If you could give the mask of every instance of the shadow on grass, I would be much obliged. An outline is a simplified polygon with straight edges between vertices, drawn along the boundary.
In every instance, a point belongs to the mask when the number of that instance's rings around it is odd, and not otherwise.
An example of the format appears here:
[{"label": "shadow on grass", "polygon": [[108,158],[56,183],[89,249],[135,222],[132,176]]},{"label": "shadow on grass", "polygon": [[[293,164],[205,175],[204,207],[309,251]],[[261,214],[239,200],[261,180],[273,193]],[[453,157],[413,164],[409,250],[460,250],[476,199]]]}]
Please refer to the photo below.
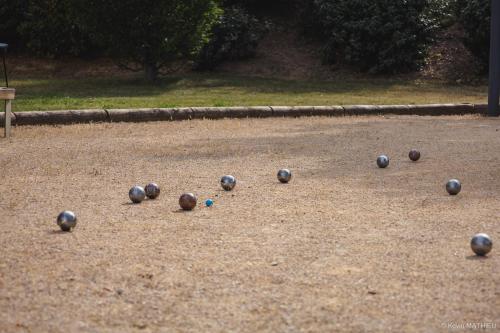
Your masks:
[{"label": "shadow on grass", "polygon": [[480,96],[486,96],[481,87],[458,87],[435,82],[420,83],[410,79],[405,80],[398,78],[338,78],[326,81],[303,80],[297,81],[281,79],[249,77],[208,73],[198,73],[175,77],[166,77],[153,84],[141,78],[120,78],[114,77],[71,79],[25,79],[11,82],[17,90],[14,111],[114,108],[177,107],[208,106],[303,105],[382,104],[404,104],[454,102],[466,102],[477,101]]},{"label": "shadow on grass", "polygon": [[91,98],[114,97],[143,97],[160,95],[174,89],[181,80],[181,78],[170,78],[164,79],[155,84],[139,79],[97,78],[90,78],[88,79],[46,79],[24,80],[14,81],[12,85],[16,86],[17,94],[19,99],[42,98]]},{"label": "shadow on grass", "polygon": [[275,93],[288,94],[317,93],[341,93],[362,91],[373,92],[385,91],[394,86],[408,86],[410,90],[414,84],[410,81],[401,81],[389,79],[367,79],[323,81],[296,81],[279,79],[201,74],[192,74],[182,77],[171,77],[161,78],[157,83],[151,83],[139,78],[99,78],[77,79],[27,79],[14,81],[12,85],[16,87],[19,99],[42,98],[93,98],[134,97],[152,97],[178,90],[198,90],[202,93],[215,89],[229,90],[234,89],[248,93],[256,93],[271,94]]}]

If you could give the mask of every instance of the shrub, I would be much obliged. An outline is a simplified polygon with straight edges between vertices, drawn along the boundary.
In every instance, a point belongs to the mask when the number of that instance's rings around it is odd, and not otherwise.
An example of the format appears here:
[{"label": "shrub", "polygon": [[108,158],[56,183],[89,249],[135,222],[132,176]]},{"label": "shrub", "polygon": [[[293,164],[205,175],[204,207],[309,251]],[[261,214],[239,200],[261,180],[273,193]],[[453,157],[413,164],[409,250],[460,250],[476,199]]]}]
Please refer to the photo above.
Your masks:
[{"label": "shrub", "polygon": [[262,38],[268,29],[268,24],[258,19],[239,6],[233,6],[226,9],[224,13],[212,30],[212,39],[202,48],[196,67],[201,70],[212,69],[222,62],[228,60],[232,60],[247,59],[255,56],[258,43]]},{"label": "shrub", "polygon": [[319,25],[324,42],[324,56],[327,63],[344,63],[355,66],[364,71],[375,73],[389,73],[409,71],[419,68],[423,64],[427,47],[431,41],[433,33],[437,26],[437,22],[426,14],[429,4],[427,0],[314,0],[313,12]]},{"label": "shrub", "polygon": [[85,27],[77,24],[77,18],[79,14],[75,7],[75,0],[28,0],[26,11],[24,16],[24,20],[19,26],[19,31],[26,41],[28,49],[40,55],[56,56],[69,55],[79,56],[87,53],[93,49],[93,45],[89,35],[87,33]]},{"label": "shrub", "polygon": [[465,29],[464,45],[477,57],[481,64],[484,71],[486,71],[489,63],[490,37],[490,0],[468,0],[464,5],[460,15],[460,21]]},{"label": "shrub", "polygon": [[10,49],[22,49],[25,42],[22,37],[19,33],[18,28],[19,24],[24,21],[25,12],[27,11],[28,0],[17,0],[15,1],[6,1],[0,5],[0,42],[4,43],[8,43]]},{"label": "shrub", "polygon": [[456,23],[459,15],[459,0],[429,0],[429,4],[426,15],[436,20],[439,25],[444,28],[448,27]]},{"label": "shrub", "polygon": [[155,80],[160,70],[180,59],[193,58],[198,54],[201,48],[208,40],[210,31],[220,12],[215,0],[165,0],[161,1],[149,0],[78,0],[82,8],[87,8],[85,16],[90,25],[94,27],[94,31],[102,46],[106,48],[108,54],[125,67],[137,70],[144,70],[147,80]]}]

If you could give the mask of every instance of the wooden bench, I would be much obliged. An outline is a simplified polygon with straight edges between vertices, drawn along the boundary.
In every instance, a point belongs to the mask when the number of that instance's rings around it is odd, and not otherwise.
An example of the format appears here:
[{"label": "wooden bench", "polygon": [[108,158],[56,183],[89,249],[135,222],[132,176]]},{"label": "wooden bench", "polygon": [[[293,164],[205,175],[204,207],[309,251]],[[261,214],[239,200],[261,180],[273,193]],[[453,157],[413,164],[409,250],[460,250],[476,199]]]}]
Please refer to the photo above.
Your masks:
[{"label": "wooden bench", "polygon": [[0,87],[0,100],[5,100],[5,129],[4,127],[5,133],[5,138],[9,138],[11,134],[11,103],[15,98],[15,89],[11,88],[6,88]]}]

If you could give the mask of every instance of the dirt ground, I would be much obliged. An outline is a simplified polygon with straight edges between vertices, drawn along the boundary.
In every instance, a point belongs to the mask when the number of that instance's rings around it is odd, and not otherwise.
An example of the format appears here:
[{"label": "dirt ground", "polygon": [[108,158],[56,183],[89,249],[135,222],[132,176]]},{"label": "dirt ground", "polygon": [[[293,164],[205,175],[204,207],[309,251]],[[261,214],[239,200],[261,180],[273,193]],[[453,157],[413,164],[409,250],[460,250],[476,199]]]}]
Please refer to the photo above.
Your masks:
[{"label": "dirt ground", "polygon": [[[424,332],[469,331],[472,323],[481,323],[490,331],[500,330],[500,120],[477,117],[393,117],[262,119],[32,127],[14,127],[12,140],[0,139],[0,332],[383,332]],[[162,187],[160,198],[137,205],[129,204],[128,189],[135,184],[143,185],[154,180]],[[487,258],[473,257],[469,244],[471,237],[480,231],[490,234],[495,246]],[[78,224],[73,233],[60,233],[54,219],[65,208],[77,212]],[[200,205],[192,212],[178,211],[178,198],[184,191],[197,193]],[[464,185],[461,193],[454,197],[447,195],[444,184],[450,178],[459,178]],[[223,192],[218,181],[223,174],[232,174],[239,180],[233,192]],[[281,166],[292,169],[293,181],[285,186],[277,181],[276,172]],[[374,161],[381,152],[392,157],[388,169],[378,169]],[[406,157],[411,148],[421,149],[422,159],[415,164]],[[212,208],[203,207],[202,202],[209,197],[216,202]]]}]

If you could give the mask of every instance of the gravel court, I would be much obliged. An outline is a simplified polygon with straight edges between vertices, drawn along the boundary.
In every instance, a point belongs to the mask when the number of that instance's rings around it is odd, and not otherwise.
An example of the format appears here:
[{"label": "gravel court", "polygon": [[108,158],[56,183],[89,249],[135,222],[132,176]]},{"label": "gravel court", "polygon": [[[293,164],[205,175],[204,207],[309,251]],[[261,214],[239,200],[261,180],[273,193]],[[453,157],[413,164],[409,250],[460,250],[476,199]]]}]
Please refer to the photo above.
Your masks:
[{"label": "gravel court", "polygon": [[[455,323],[492,323],[499,326],[500,297],[499,226],[500,144],[499,120],[473,116],[421,117],[405,116],[378,117],[210,120],[132,124],[128,123],[14,128],[11,141],[0,140],[0,165],[3,175],[0,185],[0,331],[102,332],[239,331],[243,332],[406,331],[424,332],[450,330]],[[155,180],[163,189],[159,198],[136,205],[129,204],[128,188]],[[476,232],[487,232],[492,238],[495,246],[487,259],[473,256],[468,242]],[[73,233],[59,233],[54,217],[65,208],[76,212],[79,222]],[[197,193],[199,205],[193,212],[179,212],[177,200],[183,192]],[[464,187],[457,197],[447,196],[444,185],[449,178],[459,178]],[[223,174],[233,174],[238,182],[234,192],[224,192],[217,183]],[[276,180],[276,171],[283,166],[292,169],[293,180],[284,186]],[[392,159],[387,169],[377,169],[374,159],[383,152]],[[413,164],[406,155],[412,147],[422,151],[422,160]],[[211,209],[200,204],[209,197],[216,202]]]}]

